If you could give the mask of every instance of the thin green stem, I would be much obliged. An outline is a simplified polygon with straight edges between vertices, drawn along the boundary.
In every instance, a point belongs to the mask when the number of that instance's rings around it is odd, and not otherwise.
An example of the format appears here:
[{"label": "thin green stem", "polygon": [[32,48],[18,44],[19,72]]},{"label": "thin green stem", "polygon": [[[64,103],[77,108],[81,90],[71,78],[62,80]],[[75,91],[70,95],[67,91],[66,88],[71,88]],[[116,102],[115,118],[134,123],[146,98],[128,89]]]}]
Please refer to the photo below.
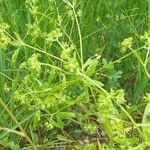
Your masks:
[{"label": "thin green stem", "polygon": [[134,54],[135,51],[138,51],[143,49],[145,47],[142,47],[138,48],[136,50],[132,51],[129,53],[118,59],[113,62],[113,64],[121,62],[121,61],[130,56]]},{"label": "thin green stem", "polygon": [[81,62],[81,67],[83,72],[83,48],[82,37],[80,25],[77,17],[77,14],[76,14],[74,6],[72,7],[75,18],[78,30],[79,37],[80,43],[80,55],[81,59],[80,57],[81,61],[80,59]]}]

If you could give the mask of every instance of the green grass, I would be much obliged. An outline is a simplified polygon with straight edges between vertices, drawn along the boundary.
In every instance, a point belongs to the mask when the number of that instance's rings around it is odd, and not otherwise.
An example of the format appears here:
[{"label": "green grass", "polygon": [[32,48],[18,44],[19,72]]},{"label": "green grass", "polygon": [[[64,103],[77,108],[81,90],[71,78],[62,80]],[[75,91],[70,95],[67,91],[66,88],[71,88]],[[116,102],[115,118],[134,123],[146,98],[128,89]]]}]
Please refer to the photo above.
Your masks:
[{"label": "green grass", "polygon": [[143,150],[150,147],[149,117],[150,85],[150,60],[149,39],[150,35],[148,27],[148,0],[143,1],[125,0],[69,0],[0,0],[0,89],[0,149],[24,150],[37,149],[41,150],[48,149],[59,149],[92,150],[96,149]]}]

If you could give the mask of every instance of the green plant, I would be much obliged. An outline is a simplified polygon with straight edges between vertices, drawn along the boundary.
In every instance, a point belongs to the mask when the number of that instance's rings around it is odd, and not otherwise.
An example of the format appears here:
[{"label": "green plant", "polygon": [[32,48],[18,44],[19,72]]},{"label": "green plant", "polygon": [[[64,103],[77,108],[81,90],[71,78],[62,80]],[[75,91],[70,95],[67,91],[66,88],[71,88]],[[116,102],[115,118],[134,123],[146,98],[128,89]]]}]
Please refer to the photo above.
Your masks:
[{"label": "green plant", "polygon": [[144,149],[150,146],[148,112],[149,114],[149,94],[144,98],[149,91],[150,87],[149,83],[150,77],[150,57],[149,42],[150,34],[147,30],[147,1],[141,2],[135,2],[132,0],[109,1],[103,0],[83,1],[75,0],[23,0],[1,0],[0,5],[0,95],[0,144],[3,149],[46,149],[50,148],[59,149],[83,149],[87,150],[100,149],[117,149],[121,150],[132,149]]}]

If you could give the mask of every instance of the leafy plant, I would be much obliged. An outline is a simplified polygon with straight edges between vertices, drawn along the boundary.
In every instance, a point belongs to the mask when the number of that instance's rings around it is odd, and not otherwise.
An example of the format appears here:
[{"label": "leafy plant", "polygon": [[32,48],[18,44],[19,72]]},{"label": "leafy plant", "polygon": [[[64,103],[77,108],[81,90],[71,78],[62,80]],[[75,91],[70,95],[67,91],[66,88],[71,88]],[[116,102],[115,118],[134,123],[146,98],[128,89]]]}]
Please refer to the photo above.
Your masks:
[{"label": "leafy plant", "polygon": [[29,149],[71,149],[80,150],[107,149],[105,150],[115,149],[122,150],[145,149],[150,146],[149,119],[149,92],[150,68],[149,31],[147,31],[148,18],[147,11],[148,5],[147,1],[136,2],[132,0],[111,1],[101,0],[97,1],[77,0],[27,0],[23,1],[17,0],[2,0],[0,3],[0,105],[0,144],[2,149]]}]

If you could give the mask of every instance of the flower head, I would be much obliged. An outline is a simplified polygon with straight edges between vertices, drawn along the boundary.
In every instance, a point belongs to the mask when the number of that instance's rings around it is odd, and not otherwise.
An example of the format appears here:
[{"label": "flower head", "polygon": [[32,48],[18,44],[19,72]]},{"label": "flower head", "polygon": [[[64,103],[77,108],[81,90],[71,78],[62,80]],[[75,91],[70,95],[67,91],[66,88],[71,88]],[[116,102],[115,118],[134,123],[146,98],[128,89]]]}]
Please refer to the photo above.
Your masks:
[{"label": "flower head", "polygon": [[121,52],[124,53],[126,52],[126,50],[132,47],[133,39],[134,38],[130,37],[125,39],[124,40],[121,44]]}]

